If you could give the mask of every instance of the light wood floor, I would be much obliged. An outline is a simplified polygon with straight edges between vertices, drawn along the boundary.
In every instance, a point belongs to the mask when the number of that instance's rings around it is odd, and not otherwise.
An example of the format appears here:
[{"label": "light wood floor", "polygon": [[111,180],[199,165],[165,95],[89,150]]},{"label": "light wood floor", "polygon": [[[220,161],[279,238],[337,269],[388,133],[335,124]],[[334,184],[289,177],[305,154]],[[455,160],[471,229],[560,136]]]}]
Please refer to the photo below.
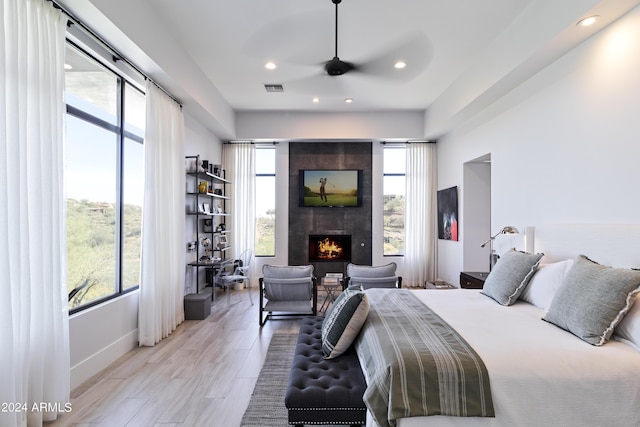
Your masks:
[{"label": "light wood floor", "polygon": [[[186,426],[238,426],[247,406],[258,375],[262,367],[272,335],[276,332],[298,333],[300,319],[268,321],[262,329],[258,324],[258,291],[254,290],[232,291],[229,300],[222,294],[213,305],[211,315],[204,321],[185,321],[168,337],[154,347],[135,348],[102,372],[73,391],[71,400],[72,410],[54,422],[46,423],[46,427],[73,426],[128,426]],[[252,293],[254,305],[250,306],[247,296],[248,291]]]}]

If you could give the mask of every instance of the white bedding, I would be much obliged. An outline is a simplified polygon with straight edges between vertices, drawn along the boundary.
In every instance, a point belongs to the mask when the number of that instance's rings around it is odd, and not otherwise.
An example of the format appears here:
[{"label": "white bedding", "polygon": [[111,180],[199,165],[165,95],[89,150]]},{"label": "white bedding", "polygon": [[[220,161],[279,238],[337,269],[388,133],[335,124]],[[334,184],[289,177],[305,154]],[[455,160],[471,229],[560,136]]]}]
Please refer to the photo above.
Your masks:
[{"label": "white bedding", "polygon": [[[508,307],[502,306],[474,289],[455,290],[415,290],[415,294],[459,332],[482,358],[489,372],[496,414],[496,418],[469,418],[438,416],[401,419],[398,425],[402,427],[469,427],[560,426],[564,427],[605,426],[640,426],[640,352],[629,345],[613,340],[601,347],[595,347],[566,332],[542,320],[543,310],[528,303],[520,302]],[[370,419],[368,425],[375,425]]]}]

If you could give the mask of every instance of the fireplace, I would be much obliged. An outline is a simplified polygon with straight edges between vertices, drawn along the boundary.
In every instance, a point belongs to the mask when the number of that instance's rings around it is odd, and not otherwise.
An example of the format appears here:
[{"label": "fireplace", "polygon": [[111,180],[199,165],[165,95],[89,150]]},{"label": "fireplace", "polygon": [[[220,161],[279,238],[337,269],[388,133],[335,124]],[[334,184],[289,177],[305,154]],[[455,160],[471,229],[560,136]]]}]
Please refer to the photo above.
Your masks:
[{"label": "fireplace", "polygon": [[312,262],[328,261],[347,262],[351,261],[351,235],[309,235],[309,261]]}]

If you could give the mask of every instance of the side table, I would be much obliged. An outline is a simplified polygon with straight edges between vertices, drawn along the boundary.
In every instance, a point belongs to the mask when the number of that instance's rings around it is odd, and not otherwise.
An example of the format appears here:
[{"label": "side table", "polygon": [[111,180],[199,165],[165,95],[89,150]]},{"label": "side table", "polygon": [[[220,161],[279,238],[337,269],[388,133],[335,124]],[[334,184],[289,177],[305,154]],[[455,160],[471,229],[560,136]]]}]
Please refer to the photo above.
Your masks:
[{"label": "side table", "polygon": [[326,312],[342,290],[342,285],[341,280],[330,278],[322,277],[320,281],[320,287],[323,288],[326,293],[325,297],[321,306],[319,310],[321,312]]}]

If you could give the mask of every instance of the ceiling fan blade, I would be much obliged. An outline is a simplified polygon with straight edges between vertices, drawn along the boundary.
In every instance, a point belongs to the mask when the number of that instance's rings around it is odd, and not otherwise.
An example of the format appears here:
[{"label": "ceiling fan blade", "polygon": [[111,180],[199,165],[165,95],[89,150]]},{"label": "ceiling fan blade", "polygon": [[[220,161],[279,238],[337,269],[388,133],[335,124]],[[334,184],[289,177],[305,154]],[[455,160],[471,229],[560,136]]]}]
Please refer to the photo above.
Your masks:
[{"label": "ceiling fan blade", "polygon": [[[333,16],[331,12],[326,10],[301,13],[281,18],[267,24],[263,27],[255,30],[248,39],[242,50],[242,54],[263,60],[274,59],[282,63],[307,66],[319,63],[321,59],[331,56],[333,52],[333,45],[327,43],[326,37],[327,27],[326,23]],[[294,42],[302,34],[306,35],[304,45]]]},{"label": "ceiling fan blade", "polygon": [[301,93],[320,97],[320,98],[328,96],[344,96],[345,90],[344,81],[341,79],[337,79],[324,73],[320,73],[307,77],[290,81],[285,81],[283,84],[285,92]]},{"label": "ceiling fan blade", "polygon": [[[423,32],[411,35],[389,47],[380,55],[368,60],[361,62],[357,65],[357,70],[368,75],[398,81],[407,82],[414,79],[424,71],[430,63],[433,56],[433,50],[432,45],[428,37]],[[406,62],[406,67],[402,69],[398,69],[394,68],[394,64],[399,61]]]}]

